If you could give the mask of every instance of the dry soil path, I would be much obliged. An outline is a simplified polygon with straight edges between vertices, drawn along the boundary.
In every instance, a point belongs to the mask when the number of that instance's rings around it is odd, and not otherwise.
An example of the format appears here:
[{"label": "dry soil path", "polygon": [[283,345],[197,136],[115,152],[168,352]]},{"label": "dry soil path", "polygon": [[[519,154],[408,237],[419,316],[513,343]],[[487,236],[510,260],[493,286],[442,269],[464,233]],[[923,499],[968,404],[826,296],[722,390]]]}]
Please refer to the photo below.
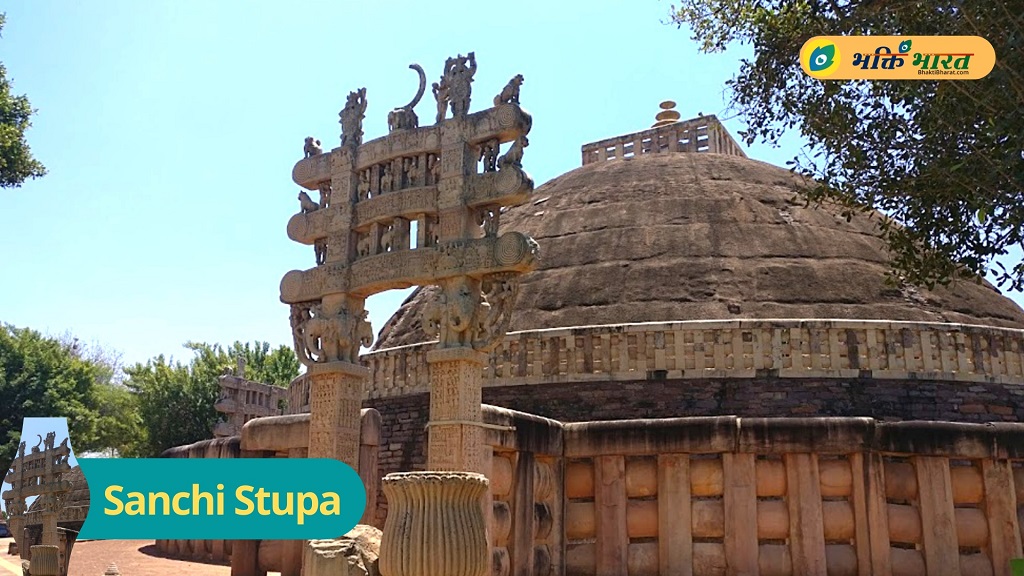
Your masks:
[{"label": "dry soil path", "polygon": [[[158,555],[153,541],[127,540],[80,541],[74,545],[69,568],[69,576],[102,576],[106,568],[111,562],[116,563],[123,576],[164,576],[171,575],[198,576],[230,576],[230,567],[225,565],[191,562],[165,558]],[[7,555],[10,538],[0,538],[0,576],[22,576],[20,557]],[[280,576],[276,572],[267,576]]]}]

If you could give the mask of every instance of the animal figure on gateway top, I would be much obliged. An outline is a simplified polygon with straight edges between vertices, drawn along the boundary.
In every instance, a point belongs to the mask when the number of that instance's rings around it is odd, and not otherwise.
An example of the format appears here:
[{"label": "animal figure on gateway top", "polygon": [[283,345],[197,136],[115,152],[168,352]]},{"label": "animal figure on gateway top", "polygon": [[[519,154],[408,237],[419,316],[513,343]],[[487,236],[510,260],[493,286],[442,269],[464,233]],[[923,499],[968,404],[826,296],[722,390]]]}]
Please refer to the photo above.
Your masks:
[{"label": "animal figure on gateway top", "polygon": [[304,147],[304,158],[309,158],[323,153],[320,140],[316,140],[312,137],[306,137]]},{"label": "animal figure on gateway top", "polygon": [[422,67],[417,64],[411,64],[409,67],[417,72],[419,76],[419,87],[415,96],[411,102],[405,106],[389,111],[388,118],[389,132],[397,130],[410,129],[418,127],[418,118],[413,109],[418,103],[424,94],[426,85],[426,76]]},{"label": "animal figure on gateway top", "polygon": [[504,103],[519,104],[519,100],[520,88],[524,80],[524,78],[520,73],[512,78],[501,92],[494,99],[494,105],[498,106]]},{"label": "animal figure on gateway top", "polygon": [[317,202],[313,201],[305,191],[300,191],[298,197],[302,213],[305,214],[311,213],[320,209],[320,206]]}]

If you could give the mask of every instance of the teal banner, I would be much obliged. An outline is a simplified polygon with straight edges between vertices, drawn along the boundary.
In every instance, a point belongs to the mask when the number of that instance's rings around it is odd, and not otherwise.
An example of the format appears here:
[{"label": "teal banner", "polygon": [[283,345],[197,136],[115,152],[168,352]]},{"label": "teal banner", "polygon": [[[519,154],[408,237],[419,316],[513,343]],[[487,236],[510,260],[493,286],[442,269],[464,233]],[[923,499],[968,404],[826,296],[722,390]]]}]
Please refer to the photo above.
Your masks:
[{"label": "teal banner", "polygon": [[78,539],[326,539],[342,536],[359,522],[366,504],[366,491],[357,473],[349,466],[339,461],[327,459],[276,458],[258,459],[82,459],[78,461],[89,487],[90,509]]}]

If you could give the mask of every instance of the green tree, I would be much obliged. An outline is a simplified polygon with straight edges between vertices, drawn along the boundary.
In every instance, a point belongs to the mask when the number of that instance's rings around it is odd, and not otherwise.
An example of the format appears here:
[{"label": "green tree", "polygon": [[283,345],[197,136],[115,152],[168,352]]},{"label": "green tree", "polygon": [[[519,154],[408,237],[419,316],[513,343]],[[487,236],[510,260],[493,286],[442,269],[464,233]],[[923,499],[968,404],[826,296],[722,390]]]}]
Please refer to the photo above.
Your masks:
[{"label": "green tree", "polygon": [[[5,188],[20,187],[26,179],[40,177],[46,174],[46,169],[41,163],[34,159],[25,138],[25,132],[31,126],[30,119],[34,112],[26,96],[12,96],[12,87],[6,73],[6,68],[0,63],[0,187]],[[0,14],[0,31],[2,31],[6,18],[6,14]]]},{"label": "green tree", "polygon": [[[672,22],[689,26],[704,52],[718,52],[735,45],[752,44],[754,58],[742,60],[738,74],[729,84],[732,107],[749,126],[742,135],[748,144],[758,140],[777,145],[782,134],[796,128],[810,145],[811,155],[799,155],[790,164],[817,182],[807,194],[809,202],[837,203],[848,217],[858,211],[879,210],[887,216],[879,219],[879,229],[890,250],[894,272],[908,282],[930,286],[991,271],[998,284],[1016,290],[1024,289],[1024,262],[1017,261],[1008,268],[996,260],[1024,242],[1024,13],[1003,0],[941,0],[934,2],[900,2],[881,0],[687,0],[672,8]],[[817,35],[980,35],[992,43],[998,59],[987,78],[970,81],[820,81],[803,74],[798,54],[805,41]]]},{"label": "green tree", "polygon": [[62,416],[67,418],[71,437],[77,450],[87,450],[95,447],[97,418],[94,408],[94,387],[98,371],[95,365],[78,357],[73,350],[55,338],[45,337],[38,332],[3,324],[0,328],[0,462],[10,462],[16,455],[23,419],[27,417],[43,417]]},{"label": "green tree", "polygon": [[284,387],[299,374],[299,363],[290,348],[282,346],[271,352],[269,344],[258,342],[254,345],[236,343],[226,350],[219,345],[190,342],[184,346],[195,354],[189,364],[168,360],[162,355],[142,365],[126,368],[127,379],[126,386],[135,393],[143,434],[137,449],[138,455],[155,457],[168,448],[192,443],[211,438],[213,426],[221,419],[214,406],[219,396],[218,377],[236,368],[239,356],[245,359],[245,377]]},{"label": "green tree", "polygon": [[139,410],[138,398],[127,387],[115,384],[100,384],[95,387],[94,402],[97,415],[96,426],[96,446],[100,449],[124,457],[140,456],[145,438],[142,419]]}]

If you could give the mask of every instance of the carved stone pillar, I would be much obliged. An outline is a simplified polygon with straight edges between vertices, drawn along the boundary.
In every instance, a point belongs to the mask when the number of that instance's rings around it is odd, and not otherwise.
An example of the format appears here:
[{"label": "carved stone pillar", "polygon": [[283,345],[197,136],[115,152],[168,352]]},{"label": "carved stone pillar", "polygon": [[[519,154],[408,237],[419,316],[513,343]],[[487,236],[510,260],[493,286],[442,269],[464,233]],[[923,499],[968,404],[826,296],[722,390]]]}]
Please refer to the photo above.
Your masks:
[{"label": "carved stone pillar", "polygon": [[488,488],[488,481],[483,475],[463,472],[414,472],[390,474],[383,479],[383,491],[388,500],[389,512],[382,536],[379,565],[382,576],[482,576],[488,572],[490,557],[485,529],[485,522],[481,501]]},{"label": "carved stone pillar", "polygon": [[60,572],[60,557],[58,545],[39,545],[31,547],[31,551],[30,570],[31,576],[59,576]]},{"label": "carved stone pillar", "polygon": [[427,469],[433,471],[461,471],[485,474],[483,449],[484,437],[481,425],[482,381],[482,369],[489,356],[468,347],[434,349],[426,354],[426,360],[429,364],[430,396],[430,418],[428,433]]},{"label": "carved stone pillar", "polygon": [[[59,546],[60,541],[57,529],[57,511],[50,509],[52,505],[48,503],[45,507],[47,509],[41,513],[42,521],[42,544],[49,546]],[[53,498],[53,495],[47,495],[43,498]]]},{"label": "carved stone pillar", "polygon": [[309,458],[331,458],[344,462],[355,470],[359,469],[359,445],[361,404],[364,384],[369,375],[369,370],[359,365],[345,362],[330,362],[309,366],[308,371],[311,383],[310,394],[310,427]]}]

